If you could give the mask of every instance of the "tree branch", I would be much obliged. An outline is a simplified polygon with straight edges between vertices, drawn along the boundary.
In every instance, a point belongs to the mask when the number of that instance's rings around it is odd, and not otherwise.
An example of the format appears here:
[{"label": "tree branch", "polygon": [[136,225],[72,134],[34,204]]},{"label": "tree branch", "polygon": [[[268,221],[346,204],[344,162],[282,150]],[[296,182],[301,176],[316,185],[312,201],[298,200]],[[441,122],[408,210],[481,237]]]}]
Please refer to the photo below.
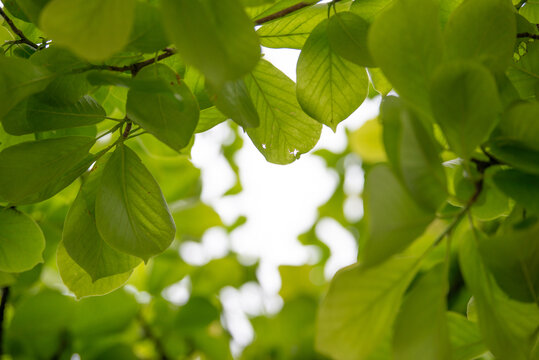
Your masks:
[{"label": "tree branch", "polygon": [[24,43],[30,46],[35,49],[39,49],[38,45],[33,42],[27,38],[21,30],[17,28],[13,21],[8,17],[4,11],[4,9],[0,7],[0,14],[8,24],[12,30],[20,39],[19,43]]},{"label": "tree branch", "polygon": [[[303,1],[284,9],[254,21],[256,25],[261,25],[268,22],[281,18],[294,12],[314,4],[311,2],[307,2]],[[334,0],[333,3],[335,3],[340,1],[342,0]]]},{"label": "tree branch", "polygon": [[176,54],[176,50],[169,48],[164,48],[164,53],[156,57],[140,62],[128,65],[123,66],[99,65],[92,65],[89,69],[84,69],[85,71],[90,70],[106,70],[120,72],[130,72],[133,76],[137,74],[141,69],[147,66],[169,57]]},{"label": "tree branch", "polygon": [[539,40],[539,34],[533,34],[526,32],[522,33],[518,33],[517,35],[517,38],[529,38]]},{"label": "tree branch", "polygon": [[2,297],[0,301],[0,356],[4,355],[3,345],[4,337],[3,339],[4,331],[3,333],[4,324],[4,320],[5,310],[7,302],[9,295],[9,287],[3,287],[2,290]]}]

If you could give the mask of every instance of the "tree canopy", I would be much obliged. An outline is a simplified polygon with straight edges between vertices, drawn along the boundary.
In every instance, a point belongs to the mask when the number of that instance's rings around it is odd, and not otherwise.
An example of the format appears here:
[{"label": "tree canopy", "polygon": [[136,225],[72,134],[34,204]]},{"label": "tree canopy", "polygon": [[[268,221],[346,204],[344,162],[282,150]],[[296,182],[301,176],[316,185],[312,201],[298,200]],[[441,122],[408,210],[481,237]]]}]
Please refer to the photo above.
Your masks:
[{"label": "tree canopy", "polygon": [[[539,2],[528,0],[157,0],[3,0],[0,9],[0,173],[0,352],[8,359],[219,359],[460,360],[485,359],[539,360]],[[247,262],[234,251],[196,267],[177,250],[183,241],[199,241],[208,229],[219,227],[229,234],[249,220],[242,216],[226,224],[215,209],[201,201],[201,173],[189,159],[197,135],[218,126],[227,126],[233,135],[221,150],[237,181],[223,196],[232,196],[243,191],[234,154],[244,146],[256,146],[262,161],[283,165],[298,161],[318,143],[324,125],[335,131],[368,98],[381,97],[380,114],[349,135],[345,152],[313,151],[339,178],[334,194],[319,208],[315,223],[297,240],[319,251],[316,263],[280,267],[282,308],[276,313],[260,311],[247,315],[255,333],[253,341],[241,350],[233,341],[222,291],[256,286],[258,262]],[[317,224],[330,217],[355,236],[359,255],[357,263],[340,270],[330,281],[322,276],[331,251],[317,235]],[[343,209],[347,200],[358,195],[344,192],[346,178],[353,166],[361,166],[366,175],[362,195],[364,217],[352,220]],[[300,49],[295,82],[264,58],[260,47]],[[180,287],[189,295],[176,302],[169,294]],[[244,143],[243,131],[253,144]]]}]

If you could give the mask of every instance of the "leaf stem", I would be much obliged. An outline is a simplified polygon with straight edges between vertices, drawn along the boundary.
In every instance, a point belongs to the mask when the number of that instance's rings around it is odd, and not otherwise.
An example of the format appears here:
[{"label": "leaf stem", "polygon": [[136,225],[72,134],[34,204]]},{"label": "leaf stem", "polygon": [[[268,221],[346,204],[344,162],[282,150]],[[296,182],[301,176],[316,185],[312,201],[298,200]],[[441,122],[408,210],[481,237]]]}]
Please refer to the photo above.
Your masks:
[{"label": "leaf stem", "polygon": [[9,296],[10,288],[8,287],[3,287],[2,290],[2,297],[0,301],[0,355],[1,357],[4,353],[3,343],[4,337],[4,326],[5,310],[7,302]]},{"label": "leaf stem", "polygon": [[150,65],[176,54],[176,50],[171,48],[165,48],[162,54],[150,59],[132,64],[123,66],[101,65],[92,65],[86,68],[82,69],[82,72],[93,70],[106,70],[118,72],[129,72],[133,75],[135,75],[143,68]]},{"label": "leaf stem", "polygon": [[[313,5],[313,3],[311,2],[307,2],[303,1],[296,4],[259,19],[254,21],[256,25],[261,25],[268,22],[284,17],[292,13],[302,9],[309,6]],[[335,2],[339,2],[342,0],[335,0],[332,2],[337,3]]]},{"label": "leaf stem", "polygon": [[8,17],[4,11],[3,7],[0,7],[0,17],[1,15],[10,27],[13,32],[20,38],[20,43],[24,43],[30,46],[35,49],[39,49],[39,46],[27,38],[21,30],[17,28],[17,27],[12,20]]},{"label": "leaf stem", "polygon": [[522,32],[524,33],[519,33],[517,34],[517,38],[529,38],[539,40],[539,34],[532,34],[528,32]]}]

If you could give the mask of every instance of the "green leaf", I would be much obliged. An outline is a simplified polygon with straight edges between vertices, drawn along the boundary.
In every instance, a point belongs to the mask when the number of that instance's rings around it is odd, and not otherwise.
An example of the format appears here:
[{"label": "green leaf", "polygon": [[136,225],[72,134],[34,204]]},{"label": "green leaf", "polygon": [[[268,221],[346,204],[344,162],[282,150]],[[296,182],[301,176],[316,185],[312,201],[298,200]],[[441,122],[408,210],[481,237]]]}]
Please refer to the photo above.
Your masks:
[{"label": "green leaf", "polygon": [[198,123],[194,133],[199,133],[204,132],[223,122],[229,118],[223,114],[214,106],[200,111],[200,115]]},{"label": "green leaf", "polygon": [[428,359],[447,360],[451,359],[450,352],[450,346],[446,313],[446,294],[448,289],[444,263],[436,266],[420,278],[404,300],[394,325],[393,346],[394,360],[413,360],[423,358]]},{"label": "green leaf", "polygon": [[378,118],[374,118],[365,122],[360,128],[354,131],[349,134],[349,142],[351,150],[361,158],[363,162],[372,163],[385,162],[387,159],[382,140],[382,126]]},{"label": "green leaf", "polygon": [[337,55],[330,44],[328,33],[329,20],[323,20],[313,31],[305,43],[297,64],[297,94],[298,102],[307,114],[335,131],[338,123],[344,120],[358,108],[366,97],[368,89],[368,78],[365,69]]},{"label": "green leaf", "polygon": [[18,103],[27,97],[33,94],[44,90],[53,77],[49,72],[42,68],[31,64],[30,61],[24,59],[0,56],[0,120]]},{"label": "green leaf", "polygon": [[44,131],[86,126],[98,123],[102,121],[106,115],[104,110],[91,96],[85,96],[72,105],[61,106],[51,105],[39,99],[39,97],[33,96],[26,101],[21,102],[4,117],[3,124],[5,131],[14,135],[21,135]]},{"label": "green leaf", "polygon": [[250,96],[244,80],[240,78],[240,80],[225,83],[220,89],[216,89],[208,84],[208,92],[210,93],[211,100],[221,112],[241,126],[245,128],[256,127],[260,126],[260,119],[257,111]]},{"label": "green leaf", "polygon": [[536,97],[536,88],[539,83],[539,42],[536,41],[532,43],[527,43],[527,52],[520,57],[519,60],[511,64],[507,70],[507,74],[520,95],[524,99],[532,99]]},{"label": "green leaf", "polygon": [[51,197],[67,186],[88,169],[92,162],[88,152],[96,140],[92,138],[79,136],[72,136],[60,138],[50,139],[21,143],[7,148],[0,152],[0,174],[7,174],[0,177],[0,197],[14,204],[24,204],[38,202]]},{"label": "green leaf", "polygon": [[429,105],[429,87],[431,75],[442,58],[442,39],[437,2],[420,0],[401,0],[394,2],[393,6],[379,15],[371,26],[369,33],[369,47],[372,57],[399,94],[404,98],[428,113]]},{"label": "green leaf", "polygon": [[403,250],[421,235],[434,218],[434,213],[426,211],[417,205],[392,172],[386,165],[378,165],[369,172],[366,179],[364,195],[366,216],[368,223],[368,238],[362,253],[362,266],[371,267],[383,262],[393,255]]},{"label": "green leaf", "polygon": [[[321,22],[328,17],[328,4],[319,4],[314,6],[305,8],[294,12],[287,16],[267,23],[261,26],[256,32],[260,38],[261,43],[264,47],[275,48],[284,48],[301,49],[314,28]],[[342,1],[335,4],[337,11],[347,11],[350,6],[350,1]]]},{"label": "green leaf", "polygon": [[503,163],[510,165],[516,169],[525,172],[537,175],[539,175],[539,152],[522,145],[522,143],[506,139],[499,139],[489,142],[487,147],[489,155],[490,154]]},{"label": "green leaf", "polygon": [[535,102],[526,103],[519,103],[511,107],[504,115],[499,125],[501,132],[500,137],[512,140],[518,142],[524,146],[536,151],[539,151],[539,142],[536,140],[539,139],[539,103]]},{"label": "green leaf", "polygon": [[134,22],[130,35],[129,41],[126,47],[126,50],[133,51],[139,51],[145,53],[151,53],[159,51],[166,47],[169,43],[165,33],[164,27],[161,20],[161,14],[158,8],[155,4],[142,2],[136,2]]},{"label": "green leaf", "polygon": [[50,0],[16,0],[17,4],[32,23],[37,24],[38,22],[40,13]]},{"label": "green leaf", "polygon": [[180,55],[185,62],[198,68],[214,86],[220,87],[227,81],[236,80],[248,73],[255,67],[260,57],[259,41],[252,23],[237,0],[206,1],[200,0],[164,0],[161,5],[164,24]]},{"label": "green leaf", "polygon": [[254,71],[244,79],[252,100],[260,116],[260,126],[256,128],[247,128],[247,133],[257,148],[269,162],[279,164],[288,164],[298,159],[300,155],[310,150],[316,145],[321,133],[321,124],[304,114],[296,100],[295,91],[295,83],[267,61],[262,60]]},{"label": "green leaf", "polygon": [[40,17],[40,26],[46,34],[58,44],[67,47],[80,57],[93,61],[105,60],[123,49],[128,42],[135,15],[135,0],[95,0],[91,1],[81,0],[52,0],[43,10]]},{"label": "green leaf", "polygon": [[487,139],[499,120],[499,114],[501,110],[501,104],[494,79],[487,69],[480,65],[472,63],[450,63],[440,67],[433,78],[431,88],[431,102],[432,110],[452,150],[459,156],[466,159],[470,156],[475,149]]},{"label": "green leaf", "polygon": [[188,145],[197,125],[199,114],[199,108],[195,98],[187,86],[179,80],[178,75],[168,66],[161,64],[156,64],[142,69],[135,78],[129,91],[126,106],[127,116],[174,150],[180,150]]},{"label": "green leaf", "polygon": [[97,227],[100,235],[109,245],[117,250],[142,258],[146,262],[152,256],[162,252],[171,244],[175,234],[175,226],[159,186],[134,152],[121,143],[116,149],[106,164],[97,196],[95,213]]},{"label": "green leaf", "polygon": [[480,241],[479,246],[479,250],[482,255],[483,262],[494,276],[498,285],[513,299],[524,302],[534,302],[539,303],[539,243],[537,240],[539,236],[539,224],[522,224],[517,228],[507,230],[494,237]]},{"label": "green leaf", "polygon": [[526,18],[529,22],[535,24],[539,23],[539,2],[536,1],[538,0],[528,0],[519,10],[519,14],[520,14]]},{"label": "green leaf", "polygon": [[508,298],[497,286],[492,276],[487,270],[483,263],[476,244],[479,236],[484,237],[476,230],[470,230],[465,234],[460,244],[459,254],[460,266],[467,286],[474,295],[480,330],[489,349],[497,358],[518,360],[529,359],[528,355],[531,349],[530,339],[532,334],[536,331],[539,320],[539,310],[536,304],[528,304],[517,302]]},{"label": "green leaf", "polygon": [[363,0],[359,1],[354,1],[349,10],[357,14],[365,20],[370,23],[372,23],[378,15],[386,10],[393,4],[395,0]]},{"label": "green leaf", "polygon": [[516,22],[514,12],[509,2],[504,0],[466,0],[452,13],[444,29],[444,38],[446,46],[446,54],[449,59],[467,59],[479,61],[494,71],[504,71],[511,61],[516,37]]},{"label": "green leaf", "polygon": [[439,154],[441,150],[439,145],[435,142],[433,135],[429,133],[415,112],[407,107],[398,97],[386,97],[383,101],[381,107],[381,116],[383,127],[384,142],[389,161],[394,170],[414,199],[427,210],[436,211],[447,198],[447,186],[446,177]]},{"label": "green leaf", "polygon": [[45,239],[40,227],[36,224],[32,218],[14,209],[8,208],[0,208],[0,252],[2,255],[0,258],[0,271],[14,273],[24,272],[31,269],[38,264],[43,262],[42,254],[45,248]]},{"label": "green leaf", "polygon": [[131,275],[131,271],[124,273],[102,278],[98,280],[93,281],[89,274],[84,271],[68,254],[62,242],[59,242],[57,250],[57,264],[59,272],[63,282],[67,287],[78,299],[90,296],[99,296],[107,294],[117,289],[125,284]]},{"label": "green leaf", "polygon": [[474,322],[470,321],[464,316],[454,312],[447,312],[447,323],[450,337],[451,347],[451,360],[470,360],[475,359],[487,351],[477,325]]},{"label": "green leaf", "polygon": [[191,204],[174,211],[173,215],[177,229],[177,235],[191,237],[197,239],[201,239],[206,230],[218,226],[223,226],[222,220],[217,212],[212,207],[207,205],[200,201]]},{"label": "green leaf", "polygon": [[62,237],[64,246],[69,255],[82,269],[89,274],[94,282],[99,279],[128,272],[139,264],[140,260],[134,257],[115,250],[108,245],[101,237],[96,226],[95,213],[95,206],[96,198],[103,171],[107,161],[104,157],[95,163],[91,171],[87,174],[76,198],[70,208],[65,220]]},{"label": "green leaf", "polygon": [[535,214],[539,214],[539,176],[528,174],[512,169],[507,169],[496,172],[493,177],[494,184],[504,193],[511,198],[528,210]]},{"label": "green leaf", "polygon": [[366,269],[358,265],[354,265],[341,270],[336,274],[330,285],[329,291],[319,307],[316,340],[316,348],[322,353],[337,359],[348,360],[365,360],[389,334],[391,327],[396,316],[404,293],[415,274],[417,270],[418,259],[414,257],[396,257],[377,267]]},{"label": "green leaf", "polygon": [[378,68],[369,68],[368,71],[373,86],[375,90],[379,92],[381,95],[386,96],[393,89],[391,84],[384,75],[382,71]]},{"label": "green leaf", "polygon": [[369,23],[359,16],[352,12],[338,12],[328,20],[327,29],[328,40],[332,50],[337,54],[347,60],[359,65],[367,67],[374,67],[375,65],[368,48],[367,37],[367,32],[369,27]]}]

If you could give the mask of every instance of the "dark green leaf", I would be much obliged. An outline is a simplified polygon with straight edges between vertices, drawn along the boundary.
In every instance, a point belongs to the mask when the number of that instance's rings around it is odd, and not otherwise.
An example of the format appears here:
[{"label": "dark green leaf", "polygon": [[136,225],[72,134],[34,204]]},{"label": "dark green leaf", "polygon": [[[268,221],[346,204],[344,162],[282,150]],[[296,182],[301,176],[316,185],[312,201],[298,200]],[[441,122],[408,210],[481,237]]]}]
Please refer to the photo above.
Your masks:
[{"label": "dark green leaf", "polygon": [[178,75],[168,66],[161,64],[157,64],[142,69],[136,77],[128,94],[126,109],[128,117],[174,150],[179,150],[187,146],[195,130],[199,116],[199,109],[195,98],[187,86],[179,80]]},{"label": "dark green leaf", "polygon": [[4,149],[0,154],[0,197],[14,204],[24,204],[42,201],[54,195],[72,182],[89,168],[92,162],[89,158],[89,151],[96,139],[86,137],[72,136],[21,143]]},{"label": "dark green leaf", "polygon": [[528,174],[512,169],[498,171],[492,179],[497,187],[508,196],[512,198],[525,208],[534,213],[539,214],[539,176]]},{"label": "dark green leaf", "polygon": [[367,35],[369,23],[353,12],[338,12],[329,19],[327,31],[328,31],[328,40],[332,50],[337,54],[347,60],[362,66],[371,67],[375,66],[368,48]]},{"label": "dark green leaf", "polygon": [[258,127],[260,124],[260,119],[257,111],[250,96],[247,88],[243,79],[226,83],[219,89],[221,90],[213,89],[211,85],[208,88],[211,95],[211,100],[221,112],[241,126],[245,128],[254,127]]},{"label": "dark green leaf", "polygon": [[161,14],[158,8],[153,4],[138,1],[136,2],[134,22],[126,49],[132,51],[140,51],[146,53],[151,53],[159,51],[166,47],[169,43],[165,33],[161,18]]},{"label": "dark green leaf", "polygon": [[539,152],[539,103],[535,102],[531,102],[529,103],[519,103],[510,108],[504,115],[499,125],[501,132],[500,137],[518,142],[524,146]]},{"label": "dark green leaf", "polygon": [[6,208],[0,208],[0,252],[2,255],[0,258],[0,271],[14,273],[24,272],[31,269],[38,264],[43,262],[42,254],[45,247],[45,239],[39,226],[28,216],[14,209]]},{"label": "dark green leaf", "polygon": [[110,246],[118,250],[142,258],[145,262],[152,256],[162,252],[168,247],[174,238],[175,228],[173,221],[159,186],[134,152],[121,143],[116,149],[106,164],[97,196],[95,213],[97,227],[100,235]]}]

